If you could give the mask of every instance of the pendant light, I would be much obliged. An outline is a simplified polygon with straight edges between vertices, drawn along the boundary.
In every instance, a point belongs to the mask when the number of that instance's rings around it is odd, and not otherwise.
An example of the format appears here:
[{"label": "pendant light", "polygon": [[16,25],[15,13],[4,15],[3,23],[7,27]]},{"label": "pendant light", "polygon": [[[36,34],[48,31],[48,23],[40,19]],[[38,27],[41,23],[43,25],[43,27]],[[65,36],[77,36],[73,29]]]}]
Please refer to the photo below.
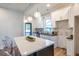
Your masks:
[{"label": "pendant light", "polygon": [[33,19],[31,16],[28,16],[27,19],[30,23]]},{"label": "pendant light", "polygon": [[38,11],[38,7],[37,10],[34,14],[34,15],[36,18],[41,17],[41,13]]},{"label": "pendant light", "polygon": [[24,23],[30,22],[34,19],[30,16],[27,17],[27,19],[25,15],[24,17]]},{"label": "pendant light", "polygon": [[24,16],[24,23],[27,23],[28,22],[26,18],[26,16]]}]

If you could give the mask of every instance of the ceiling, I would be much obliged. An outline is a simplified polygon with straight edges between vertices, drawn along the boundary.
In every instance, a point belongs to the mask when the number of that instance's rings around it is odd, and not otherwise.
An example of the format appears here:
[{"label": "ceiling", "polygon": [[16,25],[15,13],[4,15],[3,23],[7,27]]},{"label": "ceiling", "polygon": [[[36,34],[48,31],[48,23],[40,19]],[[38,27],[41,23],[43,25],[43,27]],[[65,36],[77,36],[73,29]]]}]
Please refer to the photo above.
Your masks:
[{"label": "ceiling", "polygon": [[33,13],[37,11],[37,7],[38,9],[38,11],[43,15],[45,15],[49,13],[60,9],[66,7],[73,4],[68,3],[50,3],[50,7],[45,6],[48,4],[46,3],[37,3],[39,4],[34,4],[36,5],[32,6],[32,8],[31,8],[25,12],[26,17],[27,16],[31,15],[29,16],[33,16],[35,14]]},{"label": "ceiling", "polygon": [[29,6],[33,5],[29,3],[0,3],[0,7],[3,8],[5,8],[17,11],[22,12],[23,12],[29,8]]},{"label": "ceiling", "polygon": [[3,8],[7,8],[8,9],[17,11],[21,12],[25,12],[25,14],[28,14],[26,15],[31,14],[33,14],[36,10],[37,12],[37,7],[39,11],[43,14],[47,13],[51,11],[54,11],[63,7],[70,5],[69,3],[53,3],[49,4],[52,6],[50,8],[46,7],[46,3],[0,3],[0,7]]}]

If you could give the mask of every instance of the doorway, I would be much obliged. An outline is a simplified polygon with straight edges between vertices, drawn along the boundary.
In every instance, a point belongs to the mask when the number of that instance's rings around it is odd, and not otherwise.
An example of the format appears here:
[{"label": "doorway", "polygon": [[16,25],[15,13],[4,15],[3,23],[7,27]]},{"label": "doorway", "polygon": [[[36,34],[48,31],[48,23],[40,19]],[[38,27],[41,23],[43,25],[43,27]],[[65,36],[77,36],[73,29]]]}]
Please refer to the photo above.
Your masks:
[{"label": "doorway", "polygon": [[75,45],[75,54],[79,56],[79,16],[75,16],[75,21],[74,25],[75,23],[74,29],[75,29],[74,33]]},{"label": "doorway", "polygon": [[25,36],[28,35],[26,36],[31,35],[32,35],[32,24],[30,23],[25,23]]}]

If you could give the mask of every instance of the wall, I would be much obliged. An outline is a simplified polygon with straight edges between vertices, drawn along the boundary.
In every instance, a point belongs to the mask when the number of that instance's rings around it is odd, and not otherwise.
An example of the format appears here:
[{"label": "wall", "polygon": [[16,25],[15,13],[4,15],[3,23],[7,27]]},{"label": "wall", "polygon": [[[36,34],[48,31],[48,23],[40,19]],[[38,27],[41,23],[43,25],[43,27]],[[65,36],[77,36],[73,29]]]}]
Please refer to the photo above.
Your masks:
[{"label": "wall", "polygon": [[[76,39],[78,39],[78,33],[77,33],[78,32],[78,28],[75,29],[76,26],[75,25],[79,26],[79,24],[78,24],[79,22],[75,22],[75,20],[78,21],[78,19],[75,19],[75,16],[79,15],[79,4],[74,4],[74,6],[72,6],[71,10],[70,10],[70,15],[69,15],[70,17],[69,17],[69,25],[70,25],[70,27],[73,27],[73,40],[72,41],[73,48],[72,47],[73,51],[72,52],[74,53],[74,56],[76,53],[79,53],[79,48],[78,48],[79,44],[77,44],[79,42],[79,40],[76,41]],[[77,48],[76,47],[77,47]],[[74,51],[74,52],[73,51]]]},{"label": "wall", "polygon": [[76,53],[79,54],[79,16],[78,16],[76,17],[75,18],[75,36],[76,48],[75,46],[76,50]]},{"label": "wall", "polygon": [[22,14],[18,12],[6,9],[2,8],[0,8],[0,36],[7,35],[15,37],[18,36],[22,36],[23,34],[23,14]]}]

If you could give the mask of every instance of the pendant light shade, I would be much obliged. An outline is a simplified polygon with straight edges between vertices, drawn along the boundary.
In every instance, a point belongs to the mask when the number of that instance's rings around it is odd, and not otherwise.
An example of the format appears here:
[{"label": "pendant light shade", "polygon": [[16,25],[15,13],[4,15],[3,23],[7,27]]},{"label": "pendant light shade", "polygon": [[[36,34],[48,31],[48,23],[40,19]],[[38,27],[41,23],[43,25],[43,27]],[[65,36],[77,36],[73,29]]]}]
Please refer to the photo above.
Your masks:
[{"label": "pendant light shade", "polygon": [[35,12],[34,15],[36,18],[41,16],[40,12]]},{"label": "pendant light shade", "polygon": [[27,20],[30,22],[34,19],[30,16],[26,18],[28,19]]},{"label": "pendant light shade", "polygon": [[36,18],[41,17],[41,13],[38,11],[38,7],[37,10],[34,14],[34,15]]},{"label": "pendant light shade", "polygon": [[24,23],[30,22],[34,19],[30,16],[27,17],[27,19],[24,15]]}]

